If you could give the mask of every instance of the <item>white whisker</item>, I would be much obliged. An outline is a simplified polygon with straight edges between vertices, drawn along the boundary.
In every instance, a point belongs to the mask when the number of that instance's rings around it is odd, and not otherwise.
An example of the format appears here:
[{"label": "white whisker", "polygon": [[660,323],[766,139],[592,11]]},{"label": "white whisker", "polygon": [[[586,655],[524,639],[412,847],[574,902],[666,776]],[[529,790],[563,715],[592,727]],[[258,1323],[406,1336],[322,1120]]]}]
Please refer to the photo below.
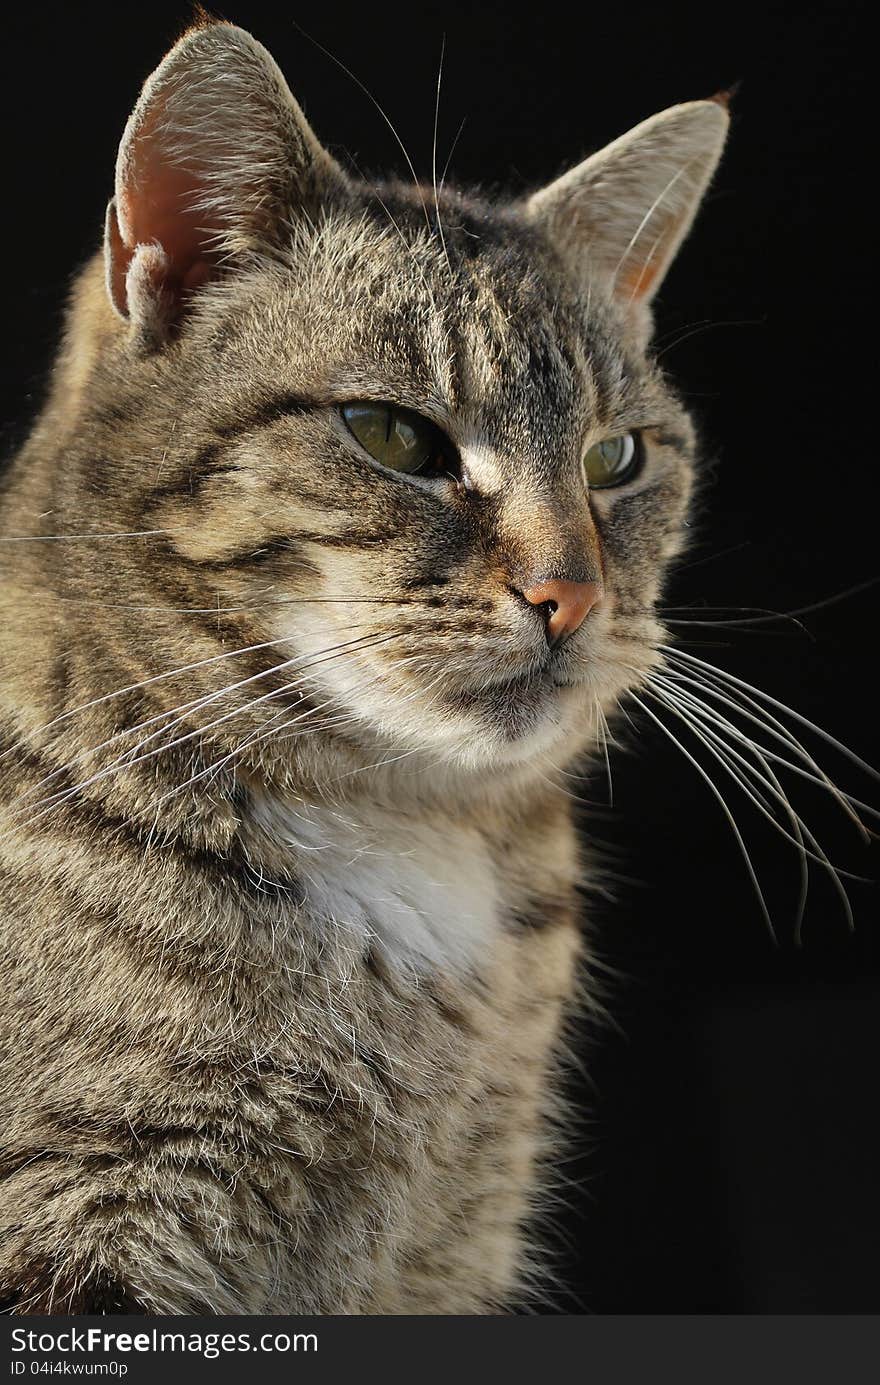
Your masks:
[{"label": "white whisker", "polygon": [[366,86],[346,64],[310,34],[294,20],[295,27],[348,76],[368,99],[385,122],[402,153],[421,201],[429,231],[431,227],[429,213],[414,165],[398,131],[378,100]]},{"label": "white whisker", "polygon": [[681,650],[668,650],[662,646],[663,652],[670,652],[692,664],[696,665],[713,675],[746,690],[763,702],[767,703],[791,717],[835,749],[872,778],[880,780],[880,773],[844,744],[806,717],[770,695],[734,675],[720,669],[693,655]]},{"label": "white whisker", "polygon": [[[765,746],[761,747],[764,754],[770,759],[829,792],[867,841],[871,835],[856,813],[857,809],[875,817],[880,815],[876,809],[839,788],[787,727],[744,692],[720,680],[720,687],[705,676],[695,680],[693,670],[682,672],[672,668],[668,676],[701,690],[762,729],[765,734],[785,745],[802,761],[802,765],[795,764]],[[803,764],[809,765],[809,770],[803,769]]]},{"label": "white whisker", "polygon": [[17,535],[0,537],[0,543],[6,544],[42,542],[106,541],[166,535],[177,532],[183,532],[179,529],[153,529],[144,531],[135,531],[34,535]]},{"label": "white whisker", "polygon": [[[849,928],[855,927],[851,906],[839,876],[851,874],[834,867],[814,836],[790,804],[779,783],[753,743],[742,737],[744,744],[755,754],[765,771],[766,778],[742,755],[712,732],[708,725],[700,729],[697,715],[690,715],[681,701],[666,693],[659,693],[655,687],[654,695],[687,725],[693,734],[722,766],[746,796],[779,833],[795,847],[801,859],[801,891],[795,925],[795,936],[799,937],[806,903],[808,883],[807,859],[813,860],[829,874],[843,904]],[[792,825],[794,834],[788,832],[777,819],[764,797],[744,776],[757,780],[779,803]],[[812,850],[807,848],[804,838],[811,844]],[[737,770],[736,764],[742,766],[742,772]],[[697,712],[691,703],[691,710]]]},{"label": "white whisker", "polygon": [[[120,740],[159,722],[164,723],[131,750],[124,750],[116,763],[121,762],[128,755],[183,721],[181,713],[197,711],[243,687],[299,663],[313,656],[297,656],[279,663],[235,683],[226,685],[218,690],[154,715],[130,727],[124,727],[96,746],[87,747],[73,756],[61,766],[48,774],[22,796],[22,801],[26,800],[42,786],[49,783],[74,765]],[[255,646],[233,653],[241,653],[290,641],[278,640]],[[362,636],[334,648],[344,648],[372,638],[372,636]],[[140,687],[170,675],[157,675],[155,679],[149,679],[133,687]],[[119,694],[118,692],[95,700],[91,705],[96,705]],[[216,660],[209,659],[190,666],[196,668]],[[323,654],[332,653],[332,648],[317,652]],[[59,721],[70,712],[54,720]]]},{"label": "white whisker", "polygon": [[613,288],[622,267],[657,208],[695,160],[691,159],[681,166],[672,176],[648,208],[622,253],[611,278],[611,284]]},{"label": "white whisker", "polygon": [[608,807],[613,807],[614,800],[613,785],[609,749],[609,729],[607,720],[597,695],[594,700],[596,712],[596,723],[597,737],[600,741],[603,755],[608,786]]},{"label": "white whisker", "polygon": [[729,823],[744,861],[770,935],[776,942],[776,933],[768,907],[749,853],[734,817],[722,794],[706,771],[669,728],[635,693],[629,693],[632,699],[664,733],[692,765],[705,782],[720,805]]},{"label": "white whisker", "polygon": [[451,272],[451,267],[443,229],[439,205],[439,195],[437,177],[437,149],[439,114],[441,86],[445,48],[445,34],[442,41],[437,80],[433,132],[432,155],[432,182],[437,228],[447,266]]},{"label": "white whisker", "polygon": [[[32,807],[38,807],[44,802],[47,806],[32,820],[37,821],[54,808],[59,806],[78,793],[122,769],[129,769],[205,734],[209,730],[249,711],[255,706],[270,699],[283,695],[289,689],[283,689],[269,692],[224,715],[169,742],[158,746],[142,755],[134,754],[158,734],[167,731],[171,727],[164,726],[143,741],[85,780],[60,793],[39,801]],[[374,638],[372,644],[359,646],[357,650],[346,648],[313,661],[304,667],[308,669],[332,659],[354,654],[362,648],[372,648],[374,644],[384,643],[399,636],[389,635]],[[259,676],[278,671],[276,666],[245,682],[252,681]],[[171,726],[179,724],[182,719],[178,718]],[[213,694],[210,701],[218,695]]]}]

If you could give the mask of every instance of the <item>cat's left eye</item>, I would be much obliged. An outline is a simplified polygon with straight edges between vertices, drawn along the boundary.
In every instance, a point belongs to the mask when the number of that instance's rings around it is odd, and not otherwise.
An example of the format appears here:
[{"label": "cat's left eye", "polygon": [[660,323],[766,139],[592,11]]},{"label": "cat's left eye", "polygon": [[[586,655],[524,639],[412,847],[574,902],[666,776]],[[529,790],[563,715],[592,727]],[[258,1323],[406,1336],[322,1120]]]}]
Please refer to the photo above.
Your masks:
[{"label": "cat's left eye", "polygon": [[450,470],[447,459],[451,449],[445,435],[432,423],[415,412],[386,403],[355,402],[341,406],[341,413],[350,431],[367,453],[382,465],[394,470],[414,474]]},{"label": "cat's left eye", "polygon": [[588,450],[583,459],[583,469],[589,486],[593,489],[617,486],[632,478],[641,466],[641,441],[638,434],[626,433],[595,444]]}]

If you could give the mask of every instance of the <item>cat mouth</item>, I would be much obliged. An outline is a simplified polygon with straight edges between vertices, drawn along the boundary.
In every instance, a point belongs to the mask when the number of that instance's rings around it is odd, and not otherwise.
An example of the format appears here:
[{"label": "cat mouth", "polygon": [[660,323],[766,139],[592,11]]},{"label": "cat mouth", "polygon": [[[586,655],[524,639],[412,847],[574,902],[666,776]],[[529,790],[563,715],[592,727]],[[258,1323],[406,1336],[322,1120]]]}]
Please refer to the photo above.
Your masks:
[{"label": "cat mouth", "polygon": [[490,713],[494,711],[510,714],[516,711],[537,713],[567,691],[583,686],[584,676],[577,677],[563,668],[558,660],[551,654],[542,666],[512,675],[503,675],[474,687],[456,690],[454,702],[463,711]]}]

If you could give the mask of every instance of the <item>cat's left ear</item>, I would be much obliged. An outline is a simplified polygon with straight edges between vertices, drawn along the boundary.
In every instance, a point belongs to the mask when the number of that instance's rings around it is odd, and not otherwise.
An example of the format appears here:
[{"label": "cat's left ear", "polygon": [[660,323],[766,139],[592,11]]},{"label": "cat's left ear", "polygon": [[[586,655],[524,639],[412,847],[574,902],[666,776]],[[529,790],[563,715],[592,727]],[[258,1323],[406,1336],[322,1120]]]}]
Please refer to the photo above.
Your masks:
[{"label": "cat's left ear", "polygon": [[642,313],[659,286],[691,224],[718,163],[730,123],[724,98],[677,105],[648,119],[533,196],[526,205],[527,216],[543,228],[576,273],[600,279],[625,309]]},{"label": "cat's left ear", "polygon": [[312,210],[346,176],[316,138],[269,52],[245,31],[227,23],[205,22],[187,31],[147,81],[123,134],[117,161],[115,195],[108,208],[105,241],[108,294],[118,312],[131,320],[134,340],[148,347],[161,346],[199,285],[252,251],[270,252],[278,242],[293,208]]}]

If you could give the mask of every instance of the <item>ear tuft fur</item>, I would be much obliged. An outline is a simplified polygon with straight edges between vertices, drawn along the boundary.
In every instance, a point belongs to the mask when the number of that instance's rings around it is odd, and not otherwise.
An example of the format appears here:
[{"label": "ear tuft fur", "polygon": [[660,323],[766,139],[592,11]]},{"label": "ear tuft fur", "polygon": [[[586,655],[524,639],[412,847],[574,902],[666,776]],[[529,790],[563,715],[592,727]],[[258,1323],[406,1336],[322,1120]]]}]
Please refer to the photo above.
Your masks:
[{"label": "ear tuft fur", "polygon": [[224,22],[205,8],[202,4],[195,0],[193,7],[193,19],[185,32],[201,28],[207,28],[220,23]]},{"label": "ear tuft fur", "polygon": [[742,82],[738,80],[729,87],[725,89],[720,90],[712,95],[709,99],[722,107],[725,112],[729,112],[732,104],[739,92]]},{"label": "ear tuft fur", "polygon": [[118,224],[115,199],[111,199],[107,212],[105,241],[115,249],[108,259],[107,287],[111,301],[121,315],[129,317],[132,325],[132,345],[138,352],[148,352],[162,345],[171,335],[180,305],[173,269],[168,256],[159,242],[137,244],[130,255],[126,254]]}]

